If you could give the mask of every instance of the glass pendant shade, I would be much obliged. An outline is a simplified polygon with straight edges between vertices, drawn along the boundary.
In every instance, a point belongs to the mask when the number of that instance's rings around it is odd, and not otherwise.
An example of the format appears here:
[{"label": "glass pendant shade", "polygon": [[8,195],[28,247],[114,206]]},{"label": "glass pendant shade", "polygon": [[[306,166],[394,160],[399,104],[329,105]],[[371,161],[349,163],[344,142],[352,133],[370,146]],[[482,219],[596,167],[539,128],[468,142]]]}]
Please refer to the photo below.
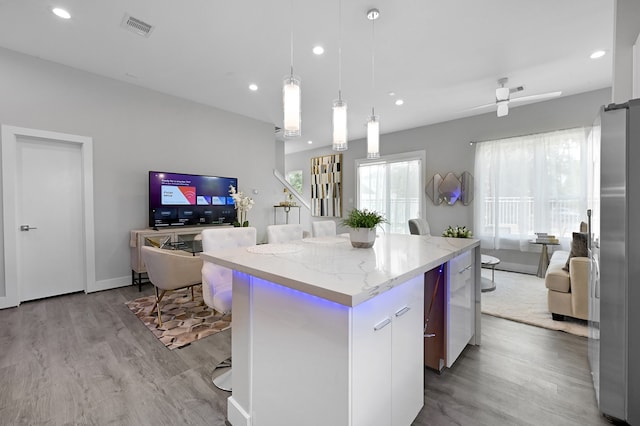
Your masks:
[{"label": "glass pendant shade", "polygon": [[284,138],[300,137],[301,133],[301,95],[300,78],[293,75],[289,75],[284,78],[283,91],[284,126]]},{"label": "glass pendant shade", "polygon": [[334,101],[333,106],[333,143],[332,148],[336,151],[343,151],[348,149],[347,111],[347,106],[346,102],[340,99]]},{"label": "glass pendant shade", "polygon": [[379,149],[379,116],[371,115],[367,123],[367,158],[371,159],[380,158]]},{"label": "glass pendant shade", "polygon": [[502,117],[508,115],[509,108],[508,107],[509,102],[505,100],[503,101],[498,101],[497,104],[497,115],[498,117]]}]

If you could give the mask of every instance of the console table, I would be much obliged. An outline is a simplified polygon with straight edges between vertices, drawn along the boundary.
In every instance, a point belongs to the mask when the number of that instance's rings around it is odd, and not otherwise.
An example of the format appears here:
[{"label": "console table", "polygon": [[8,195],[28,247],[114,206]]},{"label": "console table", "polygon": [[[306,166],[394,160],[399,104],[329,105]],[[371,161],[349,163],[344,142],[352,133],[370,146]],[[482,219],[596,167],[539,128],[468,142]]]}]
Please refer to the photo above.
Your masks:
[{"label": "console table", "polygon": [[298,220],[299,225],[301,223],[300,218],[300,206],[294,205],[287,206],[283,205],[274,205],[274,225],[277,224],[277,213],[278,209],[283,209],[285,214],[285,224],[289,224],[289,214],[292,208],[293,209],[297,209],[298,213]]},{"label": "console table", "polygon": [[478,240],[394,234],[379,235],[372,249],[354,249],[347,238],[325,237],[279,244],[270,244],[201,253],[203,260],[233,269],[233,326],[232,330],[233,390],[228,400],[228,421],[233,426],[257,424],[272,425],[298,425],[303,418],[315,424],[355,426],[410,425],[424,405],[424,295],[425,273],[446,263],[445,291],[446,365],[450,367],[467,344],[480,344],[480,257]]}]

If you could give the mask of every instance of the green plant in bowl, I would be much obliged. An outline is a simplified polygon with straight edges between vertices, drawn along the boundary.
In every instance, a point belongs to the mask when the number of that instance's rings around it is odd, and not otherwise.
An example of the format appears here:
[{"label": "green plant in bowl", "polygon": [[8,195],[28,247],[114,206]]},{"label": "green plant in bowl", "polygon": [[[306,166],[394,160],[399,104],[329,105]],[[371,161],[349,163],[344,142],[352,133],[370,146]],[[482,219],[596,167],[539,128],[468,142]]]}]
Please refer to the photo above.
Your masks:
[{"label": "green plant in bowl", "polygon": [[366,209],[354,209],[350,211],[348,216],[342,222],[343,225],[352,228],[365,228],[370,229],[375,228],[377,225],[388,222],[382,214],[375,211],[370,211]]},{"label": "green plant in bowl", "polygon": [[381,213],[374,211],[370,211],[366,209],[354,209],[349,212],[349,214],[342,222],[343,225],[350,228],[350,238],[352,246],[358,248],[369,248],[374,245],[376,236],[376,227],[381,224],[387,222],[386,218]]}]

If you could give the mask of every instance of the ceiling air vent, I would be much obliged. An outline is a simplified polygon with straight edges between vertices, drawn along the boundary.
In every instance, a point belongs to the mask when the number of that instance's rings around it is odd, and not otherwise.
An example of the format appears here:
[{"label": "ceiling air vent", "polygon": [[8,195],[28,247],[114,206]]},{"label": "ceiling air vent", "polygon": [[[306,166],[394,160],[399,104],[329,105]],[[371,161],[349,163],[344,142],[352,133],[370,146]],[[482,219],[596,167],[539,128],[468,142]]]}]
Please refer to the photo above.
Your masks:
[{"label": "ceiling air vent", "polygon": [[145,37],[149,37],[154,28],[153,26],[143,21],[133,17],[127,14],[125,14],[121,23],[121,27],[122,27],[137,34]]}]

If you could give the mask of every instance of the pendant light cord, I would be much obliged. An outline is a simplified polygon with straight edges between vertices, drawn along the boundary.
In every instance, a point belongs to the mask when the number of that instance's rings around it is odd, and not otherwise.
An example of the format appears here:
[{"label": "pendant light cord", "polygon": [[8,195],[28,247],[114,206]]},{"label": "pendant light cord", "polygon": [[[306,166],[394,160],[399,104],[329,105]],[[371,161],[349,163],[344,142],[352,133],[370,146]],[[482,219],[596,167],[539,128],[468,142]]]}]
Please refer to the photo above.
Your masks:
[{"label": "pendant light cord", "polygon": [[372,93],[371,97],[372,97],[371,101],[372,105],[372,116],[375,116],[373,104],[374,104],[375,92],[375,17],[372,21],[372,43],[371,47],[372,57],[371,61],[372,67]]},{"label": "pendant light cord", "polygon": [[339,0],[339,12],[338,45],[338,83],[339,93],[338,100],[342,101],[341,94],[342,69],[341,63],[342,51],[342,15],[341,0]]},{"label": "pendant light cord", "polygon": [[294,45],[293,36],[293,18],[294,12],[293,14],[294,5],[293,0],[291,0],[290,5],[290,11],[291,15],[290,20],[290,61],[291,75],[293,78],[293,65],[294,61],[293,50]]}]

